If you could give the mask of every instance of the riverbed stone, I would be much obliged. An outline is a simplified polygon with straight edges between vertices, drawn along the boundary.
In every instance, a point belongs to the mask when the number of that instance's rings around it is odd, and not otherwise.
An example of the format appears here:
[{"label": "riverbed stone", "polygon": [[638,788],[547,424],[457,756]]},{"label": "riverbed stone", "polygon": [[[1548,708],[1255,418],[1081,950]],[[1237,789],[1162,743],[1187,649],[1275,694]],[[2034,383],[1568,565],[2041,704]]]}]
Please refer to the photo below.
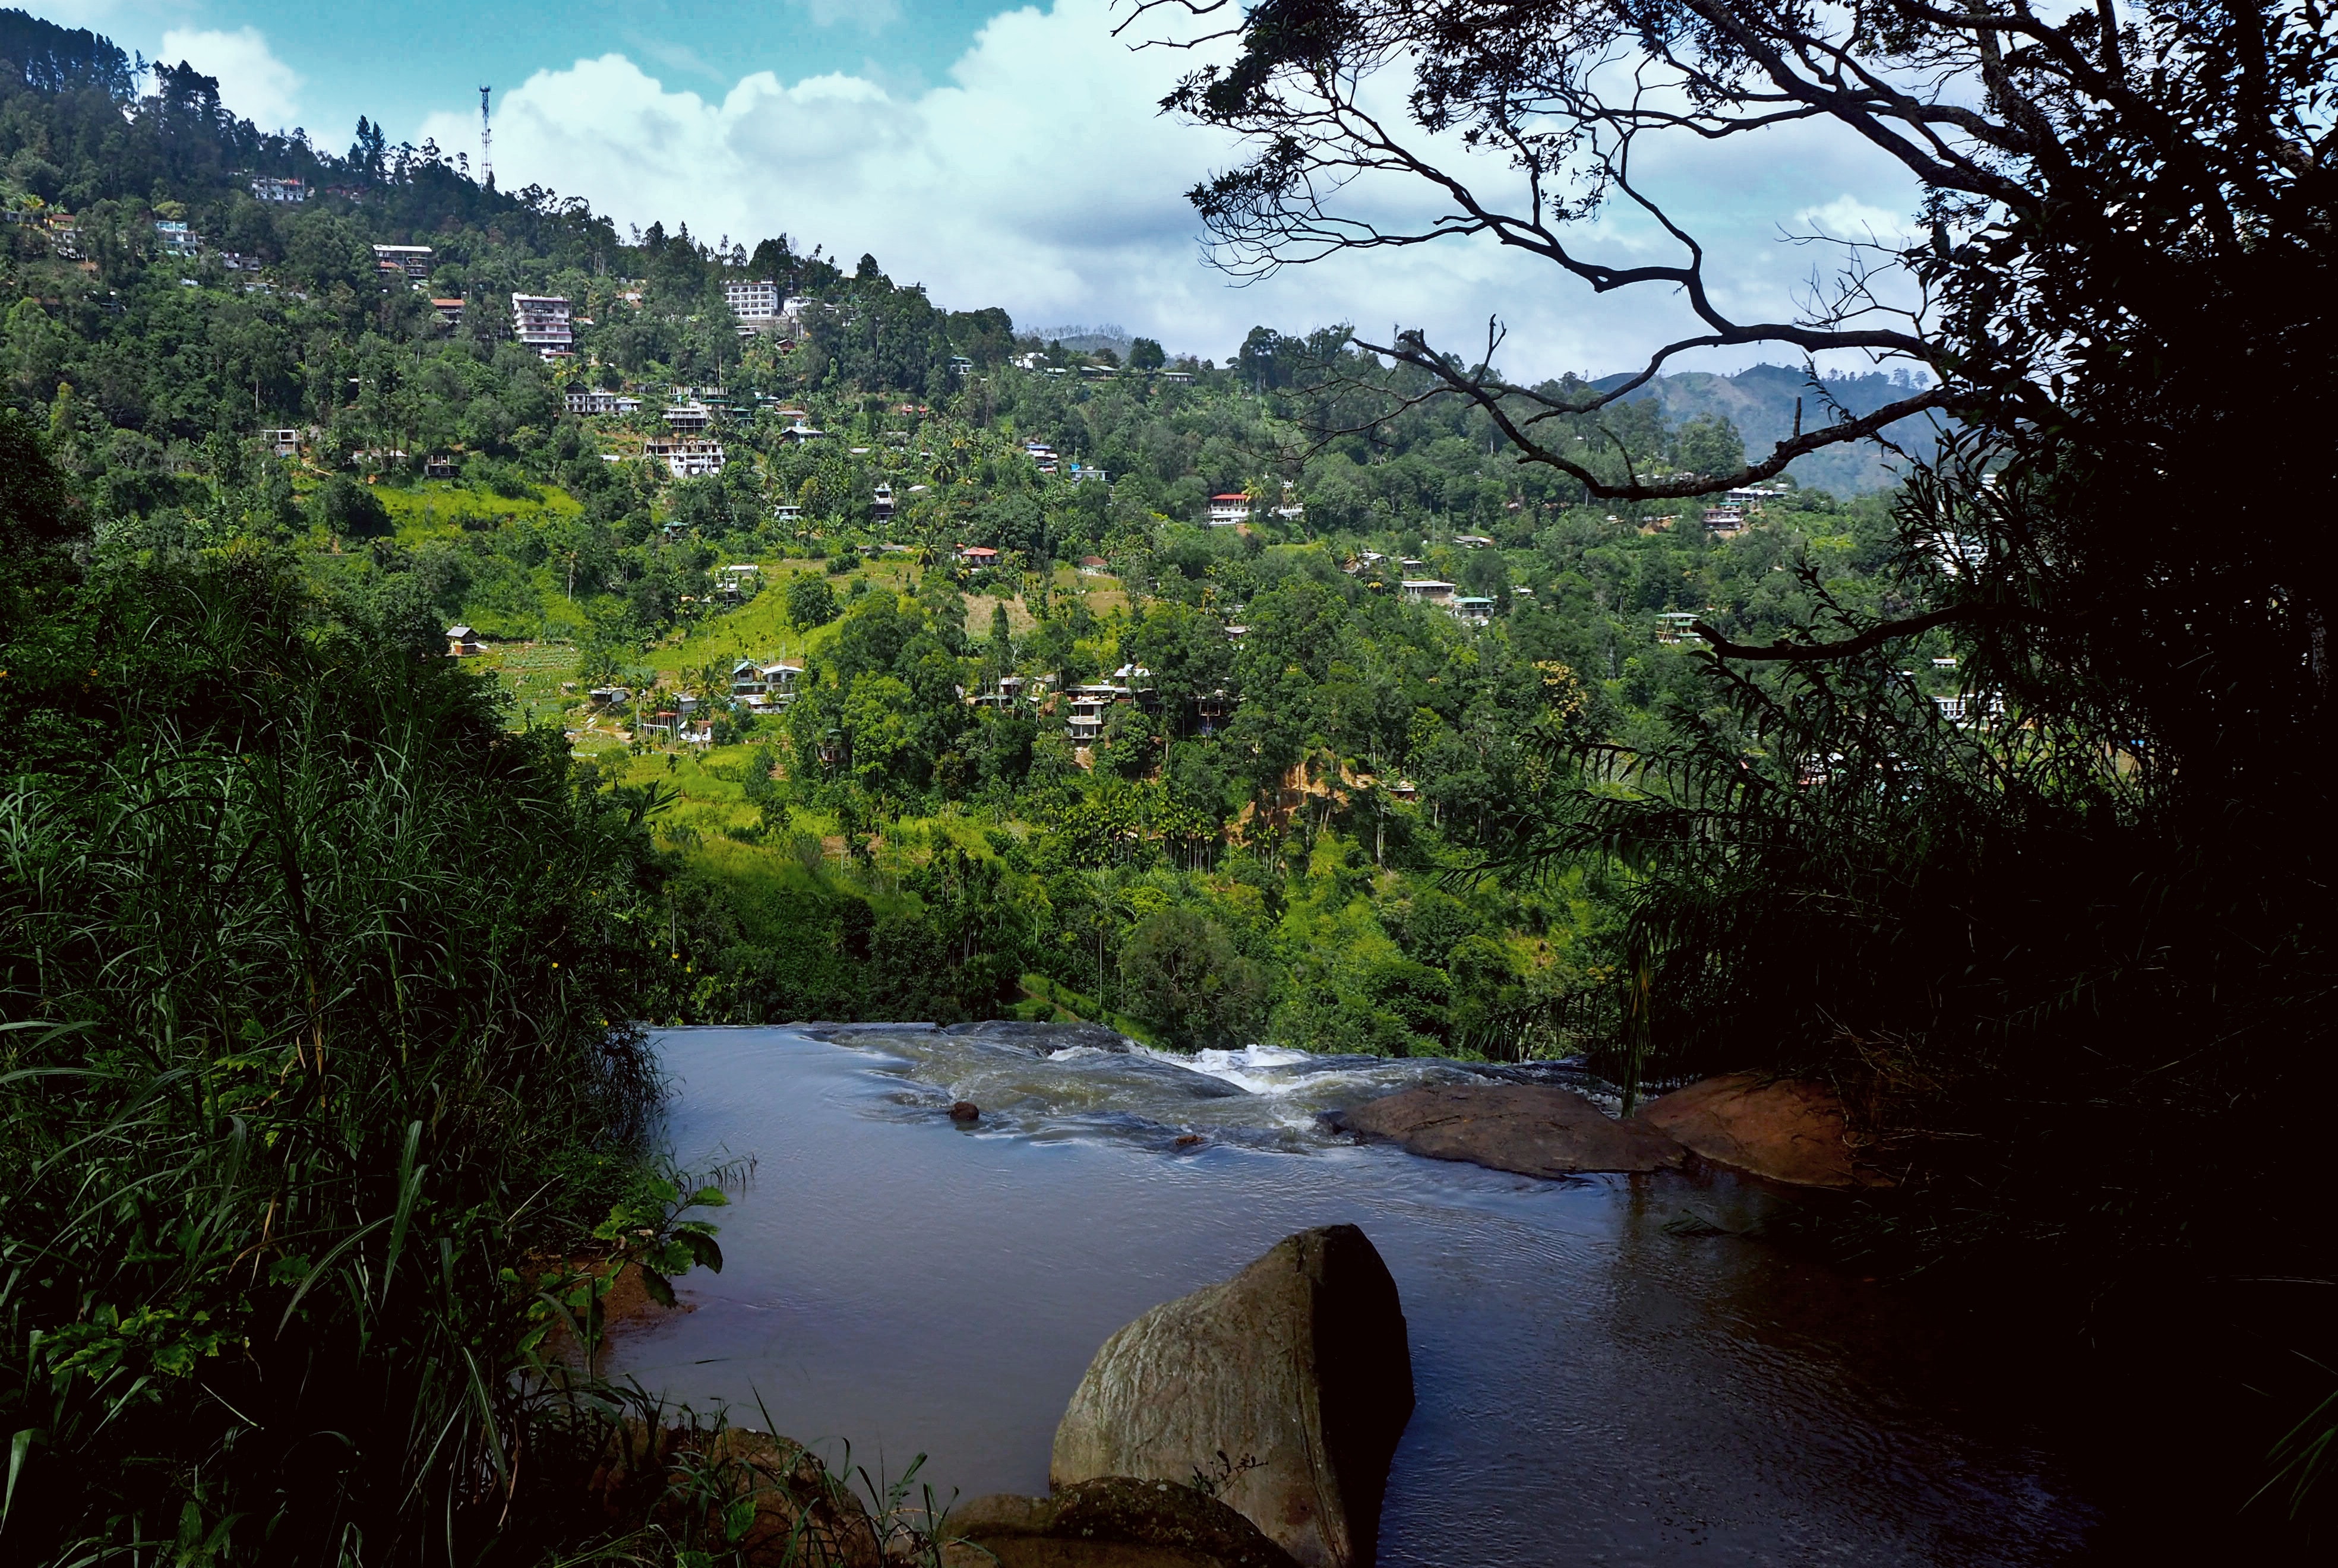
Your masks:
[{"label": "riverbed stone", "polygon": [[999,1019],[948,1025],[940,1033],[1020,1049],[1043,1055],[1077,1046],[1115,1054],[1126,1054],[1135,1046],[1135,1041],[1105,1024],[1090,1021],[1046,1022]]},{"label": "riverbed stone", "polygon": [[1636,1118],[1709,1161],[1782,1182],[1830,1189],[1890,1185],[1888,1178],[1859,1163],[1856,1146],[1840,1101],[1827,1086],[1805,1080],[1766,1079],[1748,1072],[1707,1079],[1664,1095],[1644,1107]]},{"label": "riverbed stone", "polygon": [[1073,1485],[1048,1499],[1000,1494],[977,1498],[953,1508],[948,1531],[952,1542],[943,1557],[951,1568],[1298,1568],[1294,1560],[1241,1514],[1209,1495],[1171,1482],[1127,1477],[1100,1477]]},{"label": "riverbed stone", "polygon": [[721,1519],[728,1504],[746,1499],[752,1510],[732,1546],[748,1568],[885,1568],[886,1555],[879,1531],[846,1484],[805,1446],[784,1437],[733,1426],[713,1431],[652,1425],[630,1418],[612,1429],[587,1486],[613,1523],[634,1526],[652,1519],[675,1531],[702,1526],[706,1518]]},{"label": "riverbed stone", "polygon": [[1396,1287],[1377,1250],[1358,1227],[1338,1224],[1289,1236],[1232,1279],[1154,1308],[1107,1338],[1087,1369],[1055,1435],[1050,1483],[1061,1491],[1103,1476],[1203,1486],[1306,1568],[1369,1568],[1374,1559],[1388,1467],[1415,1401],[1406,1328]]},{"label": "riverbed stone", "polygon": [[1367,1138],[1389,1141],[1421,1156],[1474,1163],[1498,1170],[1547,1178],[1589,1172],[1643,1172],[1681,1166],[1685,1152],[1676,1140],[1652,1127],[1611,1117],[1587,1098],[1558,1086],[1478,1082],[1422,1085],[1366,1102],[1333,1117],[1334,1126]]}]

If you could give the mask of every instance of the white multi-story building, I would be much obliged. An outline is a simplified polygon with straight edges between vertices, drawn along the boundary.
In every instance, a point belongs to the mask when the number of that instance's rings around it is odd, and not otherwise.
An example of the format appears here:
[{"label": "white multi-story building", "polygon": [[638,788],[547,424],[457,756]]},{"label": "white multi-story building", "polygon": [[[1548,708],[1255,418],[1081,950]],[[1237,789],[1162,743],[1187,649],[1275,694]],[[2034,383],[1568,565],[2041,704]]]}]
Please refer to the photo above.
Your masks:
[{"label": "white multi-story building", "polygon": [[184,221],[155,221],[153,226],[158,245],[164,253],[176,257],[191,257],[200,253],[200,240]]},{"label": "white multi-story building", "polygon": [[264,201],[296,204],[305,202],[309,195],[309,189],[300,179],[260,176],[250,179],[250,188],[255,199]]},{"label": "white multi-story building", "polygon": [[629,415],[640,410],[642,399],[618,393],[594,389],[571,389],[564,395],[567,413],[583,416]]},{"label": "white multi-story building", "polygon": [[1209,525],[1214,527],[1233,526],[1250,521],[1252,509],[1252,498],[1246,493],[1228,493],[1209,497],[1207,517]]},{"label": "white multi-story building", "polygon": [[516,339],[546,358],[573,351],[574,338],[570,299],[564,297],[541,297],[516,293],[511,296]]},{"label": "white multi-story building", "polygon": [[678,478],[712,476],[722,472],[725,463],[724,450],[719,443],[696,440],[653,440],[645,444],[645,454],[652,459],[664,462],[673,476]]},{"label": "white multi-story building", "polygon": [[394,245],[374,244],[371,249],[378,262],[386,267],[394,266],[410,279],[418,282],[427,279],[431,270],[434,252],[432,247],[418,245]]},{"label": "white multi-story building", "polygon": [[742,325],[772,323],[782,315],[782,299],[776,283],[769,280],[725,282],[726,300],[733,314]]}]

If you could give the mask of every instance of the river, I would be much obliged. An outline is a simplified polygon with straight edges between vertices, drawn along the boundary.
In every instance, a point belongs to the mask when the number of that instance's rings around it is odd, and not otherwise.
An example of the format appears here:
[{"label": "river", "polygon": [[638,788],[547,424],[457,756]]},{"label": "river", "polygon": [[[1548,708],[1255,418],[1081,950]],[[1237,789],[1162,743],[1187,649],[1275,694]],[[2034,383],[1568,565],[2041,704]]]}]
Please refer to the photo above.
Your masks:
[{"label": "river", "polygon": [[[812,1036],[786,1028],[676,1029],[658,1041],[674,1089],[668,1137],[686,1169],[749,1161],[752,1171],[717,1220],[727,1267],[679,1282],[688,1311],[620,1333],[612,1367],[678,1402],[731,1404],[735,1417],[894,1475],[919,1452],[944,1493],[1045,1492],[1052,1430],[1090,1357],[1106,1335],[1154,1304],[1231,1275],[1288,1232],[1338,1220],[1361,1225],[1388,1260],[1408,1318],[1419,1403],[1393,1465],[1380,1536],[1383,1564],[1536,1568],[1550,1563],[2027,1564],[2064,1561],[2085,1541],[2094,1516],[2024,1390],[1950,1322],[1893,1291],[1740,1235],[1789,1198],[1723,1174],[1536,1181],[1343,1142],[1322,1131],[1317,1113],[1462,1067],[1259,1050],[1184,1059],[1076,1047],[1046,1055],[1007,1031],[941,1032],[897,1026]],[[983,1107],[972,1128],[948,1120],[958,1098]]]}]

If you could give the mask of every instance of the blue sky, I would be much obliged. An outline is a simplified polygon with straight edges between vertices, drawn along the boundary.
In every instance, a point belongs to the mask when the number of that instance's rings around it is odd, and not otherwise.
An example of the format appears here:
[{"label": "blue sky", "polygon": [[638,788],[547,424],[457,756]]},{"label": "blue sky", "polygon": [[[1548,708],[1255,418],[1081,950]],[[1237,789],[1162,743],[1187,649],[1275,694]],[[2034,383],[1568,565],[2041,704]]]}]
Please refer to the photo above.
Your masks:
[{"label": "blue sky", "polygon": [[[957,309],[1002,304],[1025,326],[1114,322],[1185,351],[1223,358],[1254,322],[1299,332],[1345,319],[1370,334],[1418,325],[1456,349],[1481,344],[1488,316],[1500,314],[1512,331],[1500,362],[1524,376],[1626,368],[1682,325],[1676,305],[1656,297],[1593,299],[1527,259],[1466,243],[1346,258],[1237,289],[1205,264],[1184,189],[1233,155],[1222,138],[1160,116],[1153,106],[1193,56],[1132,50],[1113,36],[1114,0],[1053,0],[1013,9],[995,0],[482,0],[315,5],[262,0],[14,0],[40,15],[99,30],[150,57],[185,58],[220,79],[229,105],[271,128],[302,125],[324,146],[346,148],[359,113],[380,119],[391,137],[476,152],[477,85],[496,87],[496,171],[505,186],[535,182],[584,198],[622,222],[684,221],[709,240],[783,233],[850,259],[871,250],[898,280],[924,282],[937,302]],[[1914,205],[1901,178],[1870,150],[1813,127],[1793,127],[1756,146],[1703,149],[1640,166],[1704,234],[1719,294],[1746,315],[1779,318],[1824,253],[1784,242],[1782,230],[1889,231]],[[1655,236],[1619,220],[1596,241],[1618,259],[1655,255]]]}]

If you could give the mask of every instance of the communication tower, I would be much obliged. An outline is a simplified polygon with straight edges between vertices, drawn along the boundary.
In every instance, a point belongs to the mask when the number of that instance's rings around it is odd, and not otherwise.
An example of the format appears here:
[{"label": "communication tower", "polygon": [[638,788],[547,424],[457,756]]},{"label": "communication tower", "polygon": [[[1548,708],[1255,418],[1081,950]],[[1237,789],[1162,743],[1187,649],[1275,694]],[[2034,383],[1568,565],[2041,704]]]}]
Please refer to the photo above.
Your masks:
[{"label": "communication tower", "polygon": [[489,113],[489,103],[492,86],[483,85],[478,89],[481,98],[482,136],[482,186],[493,185],[492,152],[492,132]]}]

